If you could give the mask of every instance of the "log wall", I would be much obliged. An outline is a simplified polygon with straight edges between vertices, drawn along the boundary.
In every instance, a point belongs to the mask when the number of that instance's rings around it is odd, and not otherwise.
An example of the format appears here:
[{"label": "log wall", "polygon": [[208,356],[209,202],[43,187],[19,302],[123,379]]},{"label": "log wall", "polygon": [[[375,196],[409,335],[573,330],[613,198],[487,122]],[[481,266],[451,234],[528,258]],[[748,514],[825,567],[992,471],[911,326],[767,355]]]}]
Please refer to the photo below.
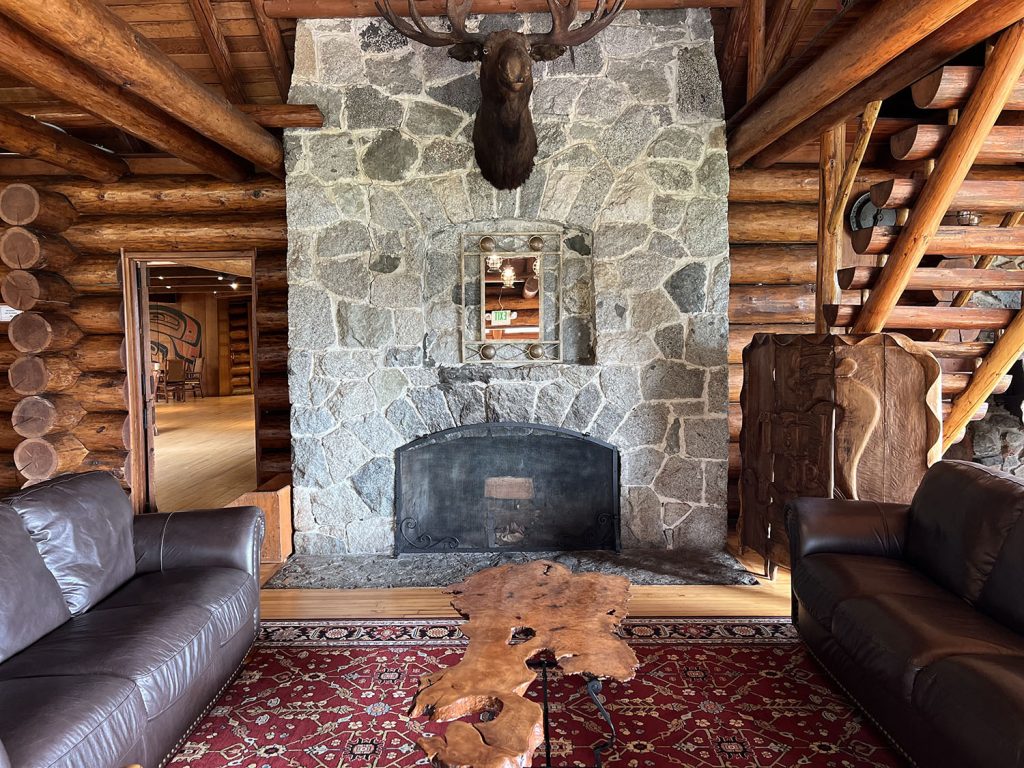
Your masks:
[{"label": "log wall", "polygon": [[[0,289],[4,302],[23,312],[0,329],[0,491],[11,490],[67,471],[110,470],[127,483],[130,461],[123,303],[119,272],[120,250],[177,252],[259,248],[263,265],[253,287],[258,292],[265,286],[268,300],[286,301],[284,196],[282,183],[265,177],[238,184],[174,177],[135,178],[112,184],[50,177],[29,179],[0,189]],[[278,408],[261,410],[257,440],[260,481],[290,468],[288,421]],[[266,326],[275,361],[283,356],[272,340],[283,337],[278,315]],[[282,408],[287,411],[287,388]]]}]

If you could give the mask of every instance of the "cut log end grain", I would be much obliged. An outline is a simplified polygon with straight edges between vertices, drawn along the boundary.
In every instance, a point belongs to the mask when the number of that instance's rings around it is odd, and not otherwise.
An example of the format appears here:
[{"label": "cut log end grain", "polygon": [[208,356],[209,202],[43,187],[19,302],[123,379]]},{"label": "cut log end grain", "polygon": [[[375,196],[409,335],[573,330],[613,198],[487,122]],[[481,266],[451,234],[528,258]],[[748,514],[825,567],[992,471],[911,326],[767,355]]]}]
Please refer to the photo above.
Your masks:
[{"label": "cut log end grain", "polygon": [[0,260],[12,269],[48,269],[52,271],[59,272],[74,262],[77,257],[76,251],[62,238],[58,236],[45,237],[21,227],[10,227],[0,237]]},{"label": "cut log end grain", "polygon": [[14,183],[0,189],[0,219],[9,224],[17,226],[31,226],[36,229],[48,232],[61,232],[71,226],[77,218],[77,212],[70,202],[64,196],[51,192],[41,191],[28,184]]},{"label": "cut log end grain", "polygon": [[8,326],[8,337],[15,348],[22,352],[31,353],[65,350],[74,346],[83,336],[81,330],[69,319],[60,315],[46,314],[35,312],[22,312],[11,320]]},{"label": "cut log end grain", "polygon": [[29,480],[47,479],[61,473],[70,471],[78,467],[88,453],[87,449],[71,435],[62,433],[60,434],[28,439],[19,444],[14,452],[14,463],[20,473]]},{"label": "cut log end grain", "polygon": [[12,425],[17,433],[27,438],[33,438],[69,429],[78,424],[86,414],[85,410],[79,402],[72,397],[67,395],[41,396],[24,397],[14,406],[11,418]]},{"label": "cut log end grain", "polygon": [[13,270],[5,276],[0,284],[0,294],[7,305],[19,310],[26,311],[43,307],[67,306],[75,296],[75,289],[59,275],[52,273],[31,272],[24,270]]}]

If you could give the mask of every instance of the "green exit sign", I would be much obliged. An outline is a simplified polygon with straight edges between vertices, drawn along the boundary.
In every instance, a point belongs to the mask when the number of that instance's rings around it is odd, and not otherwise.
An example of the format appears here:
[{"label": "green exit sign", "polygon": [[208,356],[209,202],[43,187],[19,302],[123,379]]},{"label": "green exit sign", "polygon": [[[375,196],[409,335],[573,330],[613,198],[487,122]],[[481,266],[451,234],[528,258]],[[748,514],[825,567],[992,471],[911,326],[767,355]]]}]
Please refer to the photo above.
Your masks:
[{"label": "green exit sign", "polygon": [[494,326],[507,326],[511,325],[512,318],[512,314],[511,310],[493,310],[491,313],[491,324]]}]

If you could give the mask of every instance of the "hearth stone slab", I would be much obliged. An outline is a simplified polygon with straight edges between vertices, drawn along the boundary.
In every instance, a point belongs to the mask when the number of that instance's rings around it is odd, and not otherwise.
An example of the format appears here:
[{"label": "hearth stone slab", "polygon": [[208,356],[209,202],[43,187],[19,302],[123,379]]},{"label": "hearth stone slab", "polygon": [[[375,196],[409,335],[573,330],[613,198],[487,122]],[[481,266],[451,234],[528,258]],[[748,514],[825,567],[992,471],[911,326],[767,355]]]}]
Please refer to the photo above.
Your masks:
[{"label": "hearth stone slab", "polygon": [[638,585],[754,585],[759,582],[728,553],[684,550],[630,550],[620,554],[604,551],[575,552],[406,554],[393,558],[383,555],[293,556],[265,586],[269,588],[340,589],[444,586],[464,579],[482,569],[499,565],[542,559],[558,562],[577,572],[586,571],[621,575]]}]

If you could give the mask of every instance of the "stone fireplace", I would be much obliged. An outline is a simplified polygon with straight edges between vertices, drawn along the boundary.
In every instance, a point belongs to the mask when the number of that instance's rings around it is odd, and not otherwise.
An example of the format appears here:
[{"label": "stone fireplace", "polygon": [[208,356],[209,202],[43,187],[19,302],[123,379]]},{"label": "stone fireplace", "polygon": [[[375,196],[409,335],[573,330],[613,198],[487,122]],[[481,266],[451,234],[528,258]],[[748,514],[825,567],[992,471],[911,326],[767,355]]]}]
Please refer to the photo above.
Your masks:
[{"label": "stone fireplace", "polygon": [[[326,117],[324,128],[287,130],[290,356],[296,549],[305,554],[392,553],[396,542],[396,450],[414,440],[449,429],[493,422],[517,422],[571,430],[611,444],[618,450],[622,547],[721,549],[726,530],[728,270],[726,161],[721,96],[707,9],[624,13],[597,38],[554,62],[536,65],[533,110],[540,148],[536,170],[520,190],[498,193],[476,171],[469,135],[479,94],[473,67],[406,40],[380,20],[299,22],[292,101],[319,104]],[[552,232],[563,253],[561,361],[510,365],[461,362],[459,238],[489,232]],[[481,27],[546,30],[548,16],[481,17]]]}]

